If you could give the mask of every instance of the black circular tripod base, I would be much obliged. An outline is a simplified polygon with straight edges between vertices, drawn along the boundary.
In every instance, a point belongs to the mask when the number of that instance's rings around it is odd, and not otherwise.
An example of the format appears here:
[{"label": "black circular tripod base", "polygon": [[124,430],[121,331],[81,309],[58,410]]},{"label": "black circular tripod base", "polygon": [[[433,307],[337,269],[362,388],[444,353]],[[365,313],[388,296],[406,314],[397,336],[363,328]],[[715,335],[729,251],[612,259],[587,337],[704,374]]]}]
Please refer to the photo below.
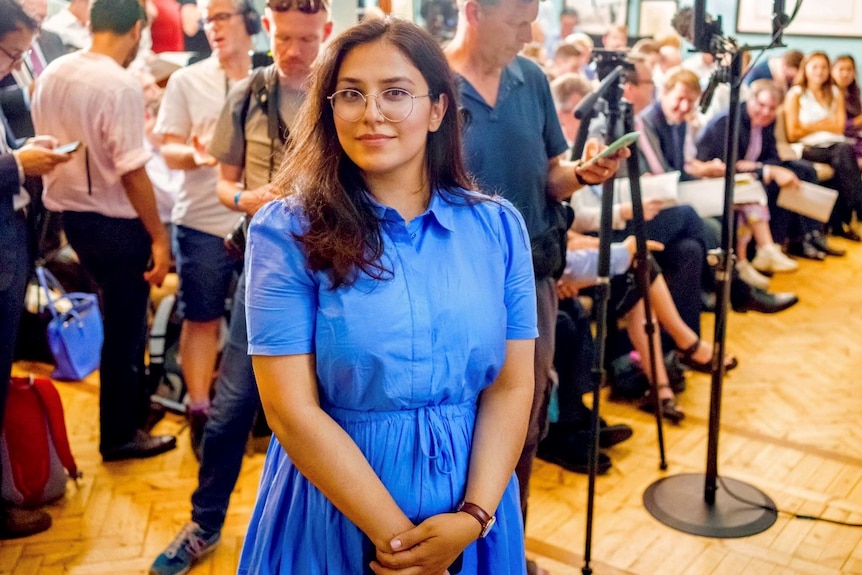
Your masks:
[{"label": "black circular tripod base", "polygon": [[[693,473],[663,478],[650,485],[644,493],[643,499],[645,507],[657,520],[670,527],[689,534],[715,538],[737,538],[750,536],[764,531],[773,525],[777,518],[777,512],[756,507],[739,501],[730,496],[719,483],[714,504],[710,505],[704,499],[705,474]],[[737,480],[722,477],[722,481],[737,497],[775,509],[774,502],[759,489]]]}]

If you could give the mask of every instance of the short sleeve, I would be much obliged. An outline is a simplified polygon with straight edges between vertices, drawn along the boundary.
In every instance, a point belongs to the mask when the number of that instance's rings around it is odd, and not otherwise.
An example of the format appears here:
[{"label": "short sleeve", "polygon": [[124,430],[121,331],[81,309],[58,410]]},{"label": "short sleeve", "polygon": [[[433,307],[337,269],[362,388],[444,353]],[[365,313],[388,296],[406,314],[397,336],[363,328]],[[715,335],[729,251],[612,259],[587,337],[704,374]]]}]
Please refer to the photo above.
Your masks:
[{"label": "short sleeve", "polygon": [[117,91],[110,117],[110,121],[102,124],[103,128],[102,132],[106,140],[104,144],[105,149],[109,150],[117,173],[123,175],[143,167],[151,157],[151,153],[143,147],[144,129],[140,119],[144,116],[144,102],[143,95],[139,89],[126,88]]},{"label": "short sleeve", "polygon": [[220,162],[232,166],[243,166],[245,162],[244,154],[245,148],[245,127],[242,116],[242,110],[249,95],[249,85],[250,79],[247,78],[237,84],[230,90],[213,133],[213,138],[209,146],[209,153]]},{"label": "short sleeve", "polygon": [[171,134],[189,139],[191,135],[193,126],[189,105],[183,89],[183,75],[179,72],[171,76],[165,89],[154,129],[154,132],[162,136]]},{"label": "short sleeve", "polygon": [[551,92],[549,84],[542,74],[542,77],[535,80],[535,85],[540,89],[540,100],[543,104],[544,110],[545,124],[543,130],[543,137],[548,158],[554,158],[566,152],[569,148],[558,117]]},{"label": "short sleeve", "polygon": [[506,256],[504,303],[507,311],[507,328],[506,339],[532,339],[538,337],[535,281],[528,233],[522,215],[506,200],[500,199],[500,213],[502,229],[501,241],[505,242],[504,249]]},{"label": "short sleeve", "polygon": [[303,217],[295,199],[270,202],[256,214],[249,227],[245,266],[246,284],[246,313],[248,328],[249,354],[266,356],[305,354],[314,352],[314,337],[316,316],[318,305],[318,283],[308,266],[302,245],[293,235],[302,231]]}]

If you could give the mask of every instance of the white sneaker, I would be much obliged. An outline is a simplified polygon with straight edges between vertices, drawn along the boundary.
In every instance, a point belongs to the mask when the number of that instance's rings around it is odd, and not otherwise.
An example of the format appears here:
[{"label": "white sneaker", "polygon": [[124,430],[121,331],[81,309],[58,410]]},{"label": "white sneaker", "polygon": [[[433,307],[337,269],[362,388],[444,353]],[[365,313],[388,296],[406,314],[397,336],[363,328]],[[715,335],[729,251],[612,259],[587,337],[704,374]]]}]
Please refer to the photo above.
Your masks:
[{"label": "white sneaker", "polygon": [[783,253],[777,244],[772,243],[768,245],[758,248],[755,258],[751,261],[751,265],[759,271],[764,272],[786,272],[795,271],[798,267],[798,263]]},{"label": "white sneaker", "polygon": [[760,273],[746,260],[737,261],[736,268],[740,279],[749,285],[763,290],[767,290],[769,286],[770,282],[769,278]]}]

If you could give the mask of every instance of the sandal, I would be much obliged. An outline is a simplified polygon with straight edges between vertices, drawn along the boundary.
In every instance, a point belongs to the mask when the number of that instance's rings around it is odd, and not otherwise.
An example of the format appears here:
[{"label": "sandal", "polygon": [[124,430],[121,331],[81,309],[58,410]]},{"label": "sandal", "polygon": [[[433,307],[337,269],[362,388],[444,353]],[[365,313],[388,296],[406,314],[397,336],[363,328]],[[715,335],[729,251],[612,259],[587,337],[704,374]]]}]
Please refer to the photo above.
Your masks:
[{"label": "sandal", "polygon": [[[698,372],[708,374],[712,374],[712,367],[711,362],[699,362],[693,359],[693,355],[696,353],[703,341],[698,339],[690,346],[683,350],[678,350],[681,363],[691,369]],[[736,368],[739,362],[735,357],[731,356],[725,358],[725,371],[730,371]]]},{"label": "sandal", "polygon": [[[680,410],[677,405],[674,398],[660,398],[662,417],[674,424],[679,424],[685,417],[685,413]],[[655,413],[655,403],[649,390],[641,401],[638,407],[641,411],[652,414]],[[663,388],[670,388],[669,384],[660,384],[656,387]]]}]

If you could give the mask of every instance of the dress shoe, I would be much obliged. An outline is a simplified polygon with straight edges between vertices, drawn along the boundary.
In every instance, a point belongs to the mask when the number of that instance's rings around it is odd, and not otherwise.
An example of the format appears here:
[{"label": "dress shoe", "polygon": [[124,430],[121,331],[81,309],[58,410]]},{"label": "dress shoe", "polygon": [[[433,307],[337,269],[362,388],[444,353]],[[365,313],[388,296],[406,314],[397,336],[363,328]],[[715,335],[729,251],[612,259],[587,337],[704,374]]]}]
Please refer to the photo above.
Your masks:
[{"label": "dress shoe", "polygon": [[[554,449],[543,448],[541,443],[536,454],[538,458],[561,467],[571,472],[585,475],[589,473],[589,460],[587,454],[582,452],[576,452],[566,453],[558,451]],[[606,474],[612,466],[610,457],[601,451],[598,455],[597,474],[602,475]]]},{"label": "dress shoe", "polygon": [[52,517],[43,511],[6,507],[0,509],[0,540],[13,539],[33,535],[47,530],[52,525]]},{"label": "dress shoe", "polygon": [[610,448],[620,443],[629,439],[633,435],[633,431],[630,426],[623,424],[615,424],[613,425],[604,425],[600,427],[599,438],[599,444],[602,449]]},{"label": "dress shoe", "polygon": [[102,457],[104,462],[132,459],[148,458],[171,450],[176,447],[176,437],[168,435],[153,436],[142,430],[138,430],[133,440],[119,446],[102,449]]},{"label": "dress shoe", "polygon": [[818,231],[813,231],[808,234],[809,241],[814,247],[829,256],[840,257],[846,255],[846,250],[833,248],[829,246],[825,237]]},{"label": "dress shoe", "polygon": [[831,232],[831,234],[837,237],[841,237],[855,242],[862,242],[862,238],[851,228],[849,224],[844,224],[839,227],[834,227]]},{"label": "dress shoe", "polygon": [[[575,473],[589,474],[589,459],[588,455],[591,438],[588,430],[576,430],[570,425],[558,424],[551,427],[547,437],[540,442],[537,452],[537,457],[543,460],[557,465]],[[606,454],[599,452],[597,474],[605,474],[611,467],[610,459]]]},{"label": "dress shoe", "polygon": [[827,254],[816,246],[807,236],[806,238],[800,241],[791,243],[788,248],[788,252],[792,255],[806,259],[817,261],[824,261]]},{"label": "dress shoe", "polygon": [[[549,425],[548,437],[552,437],[552,442],[563,443],[573,443],[579,446],[588,446],[593,440],[590,426],[588,422],[580,423],[569,424],[561,423],[553,423]],[[599,423],[599,444],[602,449],[610,448],[629,439],[633,434],[632,428],[624,424],[610,425],[601,417]]]},{"label": "dress shoe", "polygon": [[752,288],[747,299],[738,303],[734,303],[733,308],[735,312],[743,313],[751,311],[767,314],[777,313],[787,309],[799,302],[798,297],[794,294],[789,292],[769,293],[756,288]]}]

